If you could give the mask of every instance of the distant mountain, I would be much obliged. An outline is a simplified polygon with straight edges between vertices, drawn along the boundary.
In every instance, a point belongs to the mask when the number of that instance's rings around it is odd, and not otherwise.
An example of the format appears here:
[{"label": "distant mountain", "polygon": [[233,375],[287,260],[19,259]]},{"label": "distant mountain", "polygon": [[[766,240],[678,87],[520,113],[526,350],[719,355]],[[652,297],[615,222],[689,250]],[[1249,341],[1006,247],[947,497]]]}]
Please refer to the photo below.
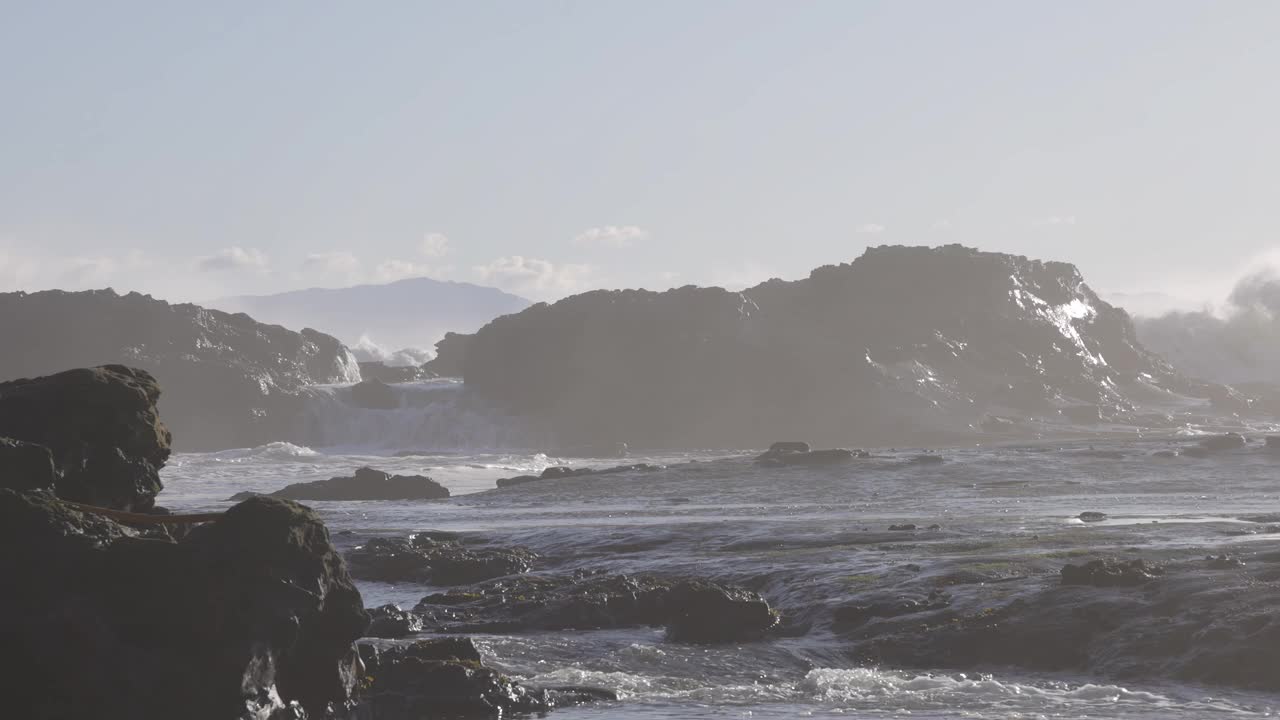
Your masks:
[{"label": "distant mountain", "polygon": [[872,248],[853,263],[818,268],[802,281],[771,280],[741,292],[691,286],[662,292],[635,290],[589,292],[494,320],[473,336],[452,336],[440,349],[462,367],[466,386],[481,396],[556,433],[563,443],[599,444],[620,441],[648,447],[761,447],[779,439],[879,445],[986,437],[1042,437],[1092,426],[1175,427],[1180,421],[1171,414],[1205,403],[1214,389],[1187,379],[1141,345],[1128,315],[1097,297],[1073,265],[952,246]]},{"label": "distant mountain", "polygon": [[522,310],[531,304],[528,300],[494,288],[465,283],[441,281],[427,278],[412,278],[381,285],[362,285],[344,288],[314,288],[269,295],[229,297],[208,302],[208,306],[231,312],[243,312],[257,320],[292,327],[314,327],[340,339],[365,359],[384,359],[373,355],[364,337],[388,351],[411,347],[430,348],[449,331],[472,332],[497,317]]}]

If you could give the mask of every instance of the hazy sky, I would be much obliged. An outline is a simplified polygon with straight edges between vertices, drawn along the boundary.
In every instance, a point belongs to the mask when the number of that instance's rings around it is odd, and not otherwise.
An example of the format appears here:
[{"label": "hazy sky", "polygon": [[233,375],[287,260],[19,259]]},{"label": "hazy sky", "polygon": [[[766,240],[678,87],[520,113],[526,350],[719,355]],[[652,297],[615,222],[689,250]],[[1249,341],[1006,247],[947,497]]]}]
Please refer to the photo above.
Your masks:
[{"label": "hazy sky", "polygon": [[1031,2],[747,2],[342,2],[0,2],[0,289],[114,286],[182,300],[425,274],[497,285],[540,299],[598,286],[740,285],[773,276],[800,277],[815,265],[852,260],[868,245],[962,243],[1077,263],[1099,290],[1215,297],[1280,243],[1280,2]]}]

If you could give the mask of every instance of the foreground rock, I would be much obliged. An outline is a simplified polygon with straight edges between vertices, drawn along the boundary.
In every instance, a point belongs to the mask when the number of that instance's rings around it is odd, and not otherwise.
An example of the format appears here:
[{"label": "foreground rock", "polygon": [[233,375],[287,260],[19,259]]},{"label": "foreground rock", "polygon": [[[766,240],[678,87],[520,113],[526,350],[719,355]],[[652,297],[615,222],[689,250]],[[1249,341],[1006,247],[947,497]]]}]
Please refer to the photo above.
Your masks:
[{"label": "foreground rock", "polygon": [[541,480],[572,477],[611,475],[624,473],[639,472],[654,472],[665,470],[666,466],[643,463],[598,469],[590,468],[573,468],[562,466],[548,467],[538,475],[525,475],[508,478],[501,478],[496,481],[497,488],[503,488],[521,485]]},{"label": "foreground rock", "polygon": [[343,707],[351,698],[360,665],[353,644],[368,623],[360,598],[319,519],[309,509],[280,499],[254,498],[232,508],[219,521],[194,528],[182,542],[138,538],[132,530],[106,519],[80,513],[46,493],[0,490],[0,545],[39,551],[0,553],[0,578],[21,591],[0,593],[0,642],[15,659],[0,677],[0,691],[8,708],[24,708],[23,718],[265,718],[292,702],[321,717],[329,706]]},{"label": "foreground rock", "polygon": [[53,470],[52,483],[58,497],[82,503],[127,511],[149,511],[162,487],[158,472],[170,455],[171,435],[156,413],[161,389],[148,372],[117,365],[72,370],[49,376],[0,383],[0,438],[10,438],[0,446],[0,457],[6,462],[0,472],[0,488],[25,489],[50,486],[49,462]]},{"label": "foreground rock", "polygon": [[347,559],[353,575],[362,579],[390,582],[417,582],[443,586],[475,583],[528,571],[537,558],[536,554],[523,548],[483,548],[466,547],[456,539],[424,534],[418,534],[408,539],[392,538],[374,538],[348,552]]},{"label": "foreground rock", "polygon": [[31,377],[62,369],[118,363],[148,371],[165,390],[161,408],[165,421],[179,439],[183,451],[200,451],[251,447],[282,439],[306,444],[307,438],[298,436],[298,417],[304,406],[307,385],[359,381],[358,369],[350,354],[337,339],[306,328],[300,332],[257,322],[246,315],[234,315],[187,304],[173,305],[136,292],[121,296],[110,290],[76,292],[0,293],[0,336],[13,351],[0,354],[0,379]]},{"label": "foreground rock", "polygon": [[425,718],[479,718],[543,714],[555,708],[597,701],[616,701],[618,696],[610,691],[590,688],[532,688],[516,683],[496,671],[481,664],[480,653],[468,638],[442,638],[381,650],[370,644],[361,644],[360,649],[368,675],[361,689],[362,700],[356,716],[361,720],[421,720]]},{"label": "foreground rock", "polygon": [[778,624],[778,615],[759,594],[739,587],[701,581],[674,581],[655,577],[581,573],[557,576],[514,576],[473,587],[426,596],[414,610],[424,615],[428,625],[447,632],[518,632],[538,630],[597,629],[650,626],[665,627],[670,641],[698,643],[734,642],[759,639]]},{"label": "foreground rock", "polygon": [[[292,484],[267,496],[296,500],[345,501],[378,500],[432,500],[448,498],[450,494],[449,490],[428,477],[393,475],[366,467],[358,469],[352,476]],[[251,492],[244,492],[233,496],[231,500],[242,500],[259,494]]]},{"label": "foreground rock", "polygon": [[[851,660],[898,666],[959,669],[1003,666],[1036,672],[1083,672],[1120,681],[1159,678],[1184,682],[1228,685],[1269,692],[1280,691],[1280,619],[1280,596],[1274,585],[1280,574],[1280,553],[1271,551],[1246,564],[1237,559],[1192,554],[1158,563],[1102,559],[1062,567],[1062,574],[1011,574],[995,578],[988,571],[967,573],[956,569],[913,591],[894,588],[903,601],[859,602],[866,609],[846,611],[844,625],[835,626],[849,644]],[[944,582],[946,591],[924,589]]]},{"label": "foreground rock", "polygon": [[[556,432],[562,445],[600,445],[623,438],[639,447],[690,448],[760,447],[782,436],[803,437],[828,448],[856,439],[865,445],[922,444],[977,437],[993,429],[1012,436],[1042,432],[1037,422],[1073,428],[1100,420],[1141,425],[1139,407],[1149,403],[1181,414],[1196,403],[1180,403],[1175,395],[1198,398],[1207,407],[1208,386],[1189,381],[1139,343],[1128,314],[1098,298],[1072,265],[952,246],[938,247],[877,247],[848,264],[822,267],[797,281],[770,280],[741,292],[688,286],[661,292],[626,290],[588,292],[493,320],[464,343],[459,340],[466,386],[489,400]],[[1007,419],[997,426],[982,423],[987,417]]]}]

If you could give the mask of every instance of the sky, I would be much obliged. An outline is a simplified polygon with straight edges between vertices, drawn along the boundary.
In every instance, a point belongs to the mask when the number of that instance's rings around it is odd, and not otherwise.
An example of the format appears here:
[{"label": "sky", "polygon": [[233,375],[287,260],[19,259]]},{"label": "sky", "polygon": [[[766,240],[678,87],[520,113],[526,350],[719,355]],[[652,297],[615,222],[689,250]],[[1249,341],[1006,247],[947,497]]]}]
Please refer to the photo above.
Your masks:
[{"label": "sky", "polygon": [[869,245],[954,243],[1076,263],[1095,289],[1135,297],[1214,302],[1246,271],[1280,260],[1280,4],[1269,0],[1009,2],[671,0],[562,2],[77,2],[0,0],[0,290],[113,287],[180,301],[425,276],[497,286],[542,301],[597,287],[746,286],[770,277],[799,278],[818,265],[852,261]]}]

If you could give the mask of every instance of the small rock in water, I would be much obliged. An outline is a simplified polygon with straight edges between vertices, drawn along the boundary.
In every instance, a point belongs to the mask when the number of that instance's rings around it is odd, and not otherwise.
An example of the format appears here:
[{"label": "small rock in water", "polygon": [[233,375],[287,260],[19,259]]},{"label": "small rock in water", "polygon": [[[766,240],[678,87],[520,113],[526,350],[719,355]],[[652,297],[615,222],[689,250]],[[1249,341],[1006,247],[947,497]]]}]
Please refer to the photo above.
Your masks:
[{"label": "small rock in water", "polygon": [[909,523],[904,524],[895,524],[890,526],[889,529],[891,531],[914,531],[918,529],[917,525]]},{"label": "small rock in water", "polygon": [[368,637],[387,639],[398,639],[423,631],[423,622],[421,618],[413,613],[402,610],[398,605],[389,604],[367,611],[370,618],[370,624],[364,635]]},{"label": "small rock in water", "polygon": [[941,455],[933,454],[918,454],[908,459],[908,462],[914,464],[940,464],[945,462],[945,458]]},{"label": "small rock in water", "polygon": [[1200,442],[1200,447],[1209,452],[1215,452],[1236,449],[1246,446],[1246,440],[1240,433],[1230,432],[1225,434],[1206,438]]},{"label": "small rock in water", "polygon": [[1108,517],[1106,513],[1094,511],[1086,511],[1077,516],[1080,521],[1088,523],[1104,521]]}]

